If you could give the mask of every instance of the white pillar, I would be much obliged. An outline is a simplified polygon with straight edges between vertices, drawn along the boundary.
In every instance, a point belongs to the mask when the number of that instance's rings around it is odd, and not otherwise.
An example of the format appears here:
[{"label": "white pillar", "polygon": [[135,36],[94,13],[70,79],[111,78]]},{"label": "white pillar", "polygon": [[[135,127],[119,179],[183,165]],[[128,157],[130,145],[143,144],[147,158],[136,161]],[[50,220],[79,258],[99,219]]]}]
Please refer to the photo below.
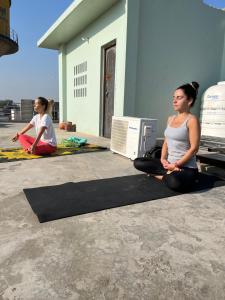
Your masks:
[{"label": "white pillar", "polygon": [[67,70],[66,61],[66,49],[65,45],[61,45],[59,51],[59,55],[58,59],[59,65],[59,120],[60,122],[67,121],[67,75],[66,68]]}]

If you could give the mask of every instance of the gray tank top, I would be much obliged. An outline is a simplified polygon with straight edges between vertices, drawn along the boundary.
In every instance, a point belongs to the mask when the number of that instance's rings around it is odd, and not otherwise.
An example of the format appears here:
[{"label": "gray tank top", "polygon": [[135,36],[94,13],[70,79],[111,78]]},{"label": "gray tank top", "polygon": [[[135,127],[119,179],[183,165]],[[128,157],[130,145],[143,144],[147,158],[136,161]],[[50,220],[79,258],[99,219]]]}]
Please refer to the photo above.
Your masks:
[{"label": "gray tank top", "polygon": [[[190,116],[178,127],[171,127],[170,125],[175,117],[175,115],[170,122],[165,130],[164,134],[167,140],[168,152],[168,156],[167,160],[171,163],[173,163],[178,160],[179,160],[183,157],[190,147],[189,136],[188,131],[187,122],[190,117]],[[192,168],[197,168],[196,158],[195,154],[192,158],[182,166]]]}]

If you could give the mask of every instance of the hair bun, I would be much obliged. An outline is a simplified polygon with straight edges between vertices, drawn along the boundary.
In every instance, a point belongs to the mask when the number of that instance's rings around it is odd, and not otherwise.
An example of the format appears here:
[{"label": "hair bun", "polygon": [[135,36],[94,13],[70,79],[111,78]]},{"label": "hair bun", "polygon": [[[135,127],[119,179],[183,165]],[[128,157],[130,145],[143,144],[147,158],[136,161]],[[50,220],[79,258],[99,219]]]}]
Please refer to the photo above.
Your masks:
[{"label": "hair bun", "polygon": [[54,102],[54,100],[52,99],[48,99],[48,102],[51,104],[55,103]]},{"label": "hair bun", "polygon": [[195,88],[196,92],[198,91],[199,87],[200,86],[198,82],[194,81],[192,82],[191,83],[194,88]]}]

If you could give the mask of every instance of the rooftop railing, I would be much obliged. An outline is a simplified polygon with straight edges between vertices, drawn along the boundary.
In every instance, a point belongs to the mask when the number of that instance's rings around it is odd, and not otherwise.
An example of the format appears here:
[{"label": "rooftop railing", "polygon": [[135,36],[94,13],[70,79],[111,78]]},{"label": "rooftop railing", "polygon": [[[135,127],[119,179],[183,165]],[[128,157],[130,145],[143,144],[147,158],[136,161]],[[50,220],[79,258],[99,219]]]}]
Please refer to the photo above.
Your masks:
[{"label": "rooftop railing", "polygon": [[0,34],[11,39],[12,40],[16,43],[18,44],[18,35],[15,30],[11,28],[9,30],[9,27],[7,23],[3,23],[2,26],[1,31],[0,29]]},{"label": "rooftop railing", "polygon": [[[15,30],[7,28],[9,29],[3,30],[0,31],[0,57],[4,55],[13,54],[17,52],[19,48],[18,41],[18,36]],[[3,29],[2,27],[1,29]]]},{"label": "rooftop railing", "polygon": [[10,29],[10,39],[11,39],[18,44],[18,35],[14,29]]}]

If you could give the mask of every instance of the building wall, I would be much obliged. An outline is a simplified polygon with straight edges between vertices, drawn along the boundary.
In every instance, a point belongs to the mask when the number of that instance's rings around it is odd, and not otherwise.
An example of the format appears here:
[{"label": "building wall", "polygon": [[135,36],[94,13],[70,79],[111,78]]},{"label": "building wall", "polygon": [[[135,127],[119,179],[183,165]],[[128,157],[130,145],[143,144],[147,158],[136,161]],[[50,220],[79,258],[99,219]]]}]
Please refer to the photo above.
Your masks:
[{"label": "building wall", "polygon": [[[114,107],[114,114],[119,115],[123,115],[125,65],[126,43],[126,1],[122,0],[115,4],[112,8],[90,25],[82,32],[61,49],[59,55],[59,75],[61,85],[59,89],[61,102],[63,105],[60,110],[60,120],[66,120],[76,123],[78,132],[85,132],[90,134],[99,135],[100,131],[101,123],[100,107],[101,99],[101,47],[106,44],[115,39],[116,41],[116,59],[115,82]],[[77,75],[87,75],[87,83],[79,87],[86,88],[87,96],[78,98],[74,97],[74,80],[78,77],[74,72],[74,67],[87,62],[87,71]],[[81,38],[87,38],[90,39],[85,41]]]},{"label": "building wall", "polygon": [[1,0],[0,3],[0,34],[6,36],[10,36],[10,25],[9,27],[10,21],[10,1],[8,0]]},{"label": "building wall", "polygon": [[[150,117],[158,119],[158,136],[162,136],[168,115],[173,114],[172,101],[173,92],[175,88],[184,83],[197,80],[200,84],[199,96],[208,87],[221,80],[225,80],[224,76],[225,72],[223,53],[224,45],[225,13],[209,7],[203,4],[201,0],[174,0],[170,1],[166,0],[142,0],[140,1],[137,64],[135,107],[135,115],[141,117]],[[201,98],[200,96],[192,112],[199,115]],[[128,26],[128,33],[131,27]],[[128,3],[134,0],[128,0]]]},{"label": "building wall", "polygon": [[124,116],[135,116],[136,114],[135,110],[137,79],[137,65],[138,61],[139,41],[139,26],[140,18],[139,20],[140,12],[140,0],[128,0],[127,11],[127,30],[126,53],[125,79],[124,86]]}]

